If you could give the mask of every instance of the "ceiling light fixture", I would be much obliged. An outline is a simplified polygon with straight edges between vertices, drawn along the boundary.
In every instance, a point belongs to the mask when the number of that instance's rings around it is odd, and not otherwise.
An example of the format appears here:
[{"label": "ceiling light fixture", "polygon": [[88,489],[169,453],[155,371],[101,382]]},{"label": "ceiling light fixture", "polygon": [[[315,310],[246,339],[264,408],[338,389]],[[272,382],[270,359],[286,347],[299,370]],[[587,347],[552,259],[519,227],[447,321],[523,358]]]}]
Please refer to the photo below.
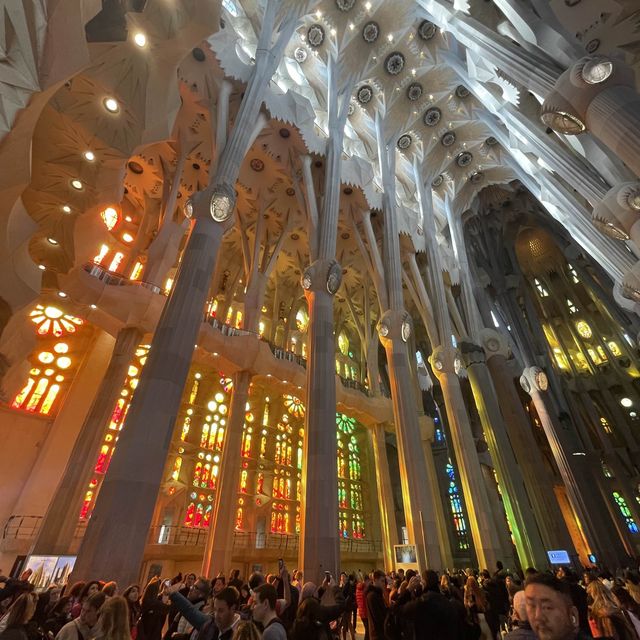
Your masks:
[{"label": "ceiling light fixture", "polygon": [[69,214],[67,213],[71,213],[71,207],[68,205],[63,205],[62,208],[63,212]]},{"label": "ceiling light fixture", "polygon": [[109,97],[104,99],[103,104],[106,110],[112,113],[117,113],[119,110],[119,103],[115,98]]},{"label": "ceiling light fixture", "polygon": [[137,32],[134,36],[134,41],[137,46],[141,48],[146,46],[147,42],[147,39],[145,34],[141,32]]},{"label": "ceiling light fixture", "polygon": [[93,304],[92,305],[91,303],[90,308],[94,310],[97,309],[97,305]]},{"label": "ceiling light fixture", "polygon": [[58,241],[55,239],[51,237],[47,238],[48,242],[53,245],[58,245]]},{"label": "ceiling light fixture", "polygon": [[122,237],[123,241],[127,243],[131,243],[133,240],[134,239],[132,235],[128,233],[123,233]]},{"label": "ceiling light fixture", "polygon": [[77,190],[82,190],[83,186],[82,182],[78,179],[73,179],[70,184],[71,184],[72,187]]},{"label": "ceiling light fixture", "polygon": [[95,155],[92,151],[88,150],[89,151],[85,151],[83,155],[86,161],[93,162],[95,159]]},{"label": "ceiling light fixture", "polygon": [[630,398],[626,397],[625,397],[620,400],[620,403],[623,407],[628,408],[632,406],[633,404],[633,402]]},{"label": "ceiling light fixture", "polygon": [[66,298],[67,296],[67,294],[63,291],[59,291],[58,294],[58,296],[62,298]]},{"label": "ceiling light fixture", "polygon": [[42,264],[39,264],[38,267],[38,269],[42,271],[46,270],[46,266]]}]

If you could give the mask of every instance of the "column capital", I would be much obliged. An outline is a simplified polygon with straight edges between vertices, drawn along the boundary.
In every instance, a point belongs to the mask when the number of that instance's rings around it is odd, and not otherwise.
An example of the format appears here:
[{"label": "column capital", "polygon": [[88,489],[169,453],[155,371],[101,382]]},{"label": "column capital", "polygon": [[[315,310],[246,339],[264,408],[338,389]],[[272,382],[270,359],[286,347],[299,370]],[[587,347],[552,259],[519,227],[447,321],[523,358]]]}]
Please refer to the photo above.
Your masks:
[{"label": "column capital", "polygon": [[202,190],[195,193],[186,203],[184,207],[184,212],[187,218],[211,218],[216,222],[222,224],[227,228],[232,226],[237,196],[234,187],[227,183],[222,182],[217,184],[211,185]]},{"label": "column capital", "polygon": [[409,340],[412,332],[412,321],[410,315],[403,309],[398,310],[388,310],[383,313],[377,325],[378,334],[382,345],[386,348],[399,340],[405,343]]},{"label": "column capital", "polygon": [[481,364],[486,362],[486,357],[482,346],[468,340],[459,341],[459,348],[464,363],[466,367],[476,364]]},{"label": "column capital", "polygon": [[461,353],[453,347],[441,345],[435,348],[429,359],[431,365],[435,375],[440,380],[443,375],[450,374],[454,374],[458,375],[464,365]]},{"label": "column capital", "polygon": [[593,209],[592,216],[592,223],[603,233],[617,240],[625,241],[630,239],[640,246],[640,225],[636,225],[640,220],[640,180],[622,183],[611,188],[602,199]]},{"label": "column capital", "polygon": [[585,56],[559,76],[552,91],[548,95],[542,106],[541,119],[548,126],[560,133],[572,135],[581,133],[587,129],[587,112],[592,101],[601,93],[614,87],[623,87],[634,88],[634,75],[632,69],[621,61],[602,56]]},{"label": "column capital", "polygon": [[543,369],[537,366],[532,366],[524,369],[524,370],[520,378],[520,384],[524,391],[531,395],[535,392],[545,392],[548,388],[548,379],[546,374]]},{"label": "column capital", "polygon": [[511,354],[511,350],[507,339],[502,333],[490,328],[483,328],[480,332],[479,337],[487,359],[488,360],[496,356],[501,356],[508,359]]},{"label": "column capital", "polygon": [[342,269],[340,265],[336,260],[326,259],[318,259],[305,269],[301,279],[301,284],[306,296],[313,292],[327,291],[332,297],[338,290],[341,284],[342,278]]}]

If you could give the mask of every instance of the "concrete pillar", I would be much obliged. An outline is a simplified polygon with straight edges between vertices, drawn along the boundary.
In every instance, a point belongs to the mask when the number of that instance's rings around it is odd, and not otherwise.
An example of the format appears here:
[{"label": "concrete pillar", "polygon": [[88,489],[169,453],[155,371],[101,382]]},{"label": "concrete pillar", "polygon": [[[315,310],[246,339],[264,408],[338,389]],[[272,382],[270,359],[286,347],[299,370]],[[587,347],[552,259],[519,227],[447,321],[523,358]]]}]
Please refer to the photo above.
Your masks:
[{"label": "concrete pillar", "polygon": [[636,90],[633,70],[623,62],[602,56],[589,56],[581,59],[563,73],[557,80],[552,91],[548,94],[542,106],[541,115],[543,122],[559,133],[575,135],[588,130],[624,162],[636,175],[640,176],[640,159],[637,150],[640,145],[640,97]]},{"label": "concrete pillar", "polygon": [[395,508],[385,441],[384,426],[379,423],[369,429],[374,457],[374,461],[382,537],[383,551],[386,570],[391,570],[395,565],[395,560],[393,552],[393,546],[398,544],[398,530],[395,515]]},{"label": "concrete pillar", "polygon": [[386,352],[397,439],[405,520],[410,542],[416,545],[418,553],[418,563],[421,569],[428,568],[438,570],[443,569],[443,561],[439,546],[434,493],[424,480],[428,477],[425,459],[421,444],[421,437],[413,383],[412,385],[406,341],[409,337],[410,327],[408,316],[402,311],[387,311],[381,318],[378,329],[379,335]]},{"label": "concrete pillar", "polygon": [[451,434],[451,438],[457,462],[463,492],[468,509],[470,528],[480,568],[492,569],[502,557],[501,543],[492,519],[492,511],[482,474],[468,416],[465,409],[464,400],[455,368],[461,365],[454,362],[460,357],[452,348],[439,346],[430,357],[432,368],[441,385]]},{"label": "concrete pillar", "polygon": [[[108,576],[121,584],[130,584],[138,581],[140,565],[153,513],[185,381],[188,374],[197,333],[200,326],[210,278],[225,227],[229,226],[233,203],[228,193],[223,195],[201,193],[197,215],[172,292],[160,318],[144,368],[125,423],[81,545],[73,574],[73,580],[88,579],[97,575]],[[216,222],[208,212],[211,198],[222,210],[217,216],[227,223]]]},{"label": "concrete pillar", "polygon": [[556,424],[547,406],[546,392],[548,388],[548,380],[545,373],[538,367],[529,367],[523,371],[520,382],[524,390],[531,396],[566,488],[569,500],[592,553],[609,566],[618,566],[626,560],[625,550],[619,537],[612,531],[608,505],[604,501],[599,488],[600,468],[595,478],[597,490],[594,491],[594,475],[592,466],[588,464],[586,453],[581,445],[573,439]]},{"label": "concrete pillar", "polygon": [[438,539],[444,568],[453,568],[454,564],[451,542],[449,535],[448,517],[441,498],[436,466],[432,448],[432,432],[430,436],[425,429],[421,429],[421,435],[423,451],[427,470],[428,486],[430,487],[435,510]]},{"label": "concrete pillar", "polygon": [[302,478],[301,533],[299,551],[299,565],[303,571],[306,579],[320,583],[325,570],[337,576],[340,560],[338,530],[337,474],[335,417],[336,409],[335,342],[333,331],[333,297],[341,282],[341,269],[335,261],[321,260],[312,264],[305,272],[303,283],[309,311],[309,321],[307,337],[307,370],[306,393],[307,403]]},{"label": "concrete pillar", "polygon": [[504,503],[504,507],[508,517],[519,558],[522,566],[544,566],[547,560],[545,550],[526,491],[524,480],[517,463],[498,402],[496,391],[488,370],[484,353],[481,347],[468,343],[462,343],[461,348],[467,367],[467,372],[485,437],[489,446],[491,457],[495,465]]},{"label": "concrete pillar", "polygon": [[89,482],[94,471],[94,465],[104,437],[104,433],[120,394],[130,364],[144,332],[136,327],[125,327],[119,331],[106,372],[98,389],[90,410],[84,421],[59,484],[48,508],[37,539],[31,552],[35,554],[50,555],[63,555],[69,552],[78,522],[81,505]]},{"label": "concrete pillar", "polygon": [[251,375],[248,371],[241,371],[233,375],[233,385],[228,424],[221,458],[220,471],[217,481],[215,504],[210,526],[210,533],[207,539],[202,566],[202,575],[216,575],[220,572],[227,574],[232,567],[233,545],[240,476],[243,459],[241,455],[242,436]]},{"label": "concrete pillar", "polygon": [[553,495],[553,483],[550,474],[546,469],[542,455],[533,435],[531,424],[525,411],[515,386],[513,377],[506,360],[506,340],[495,332],[491,332],[484,341],[488,364],[505,424],[508,425],[508,434],[529,498],[536,523],[540,530],[545,549],[566,549],[573,553],[573,545],[557,501],[549,497]]}]

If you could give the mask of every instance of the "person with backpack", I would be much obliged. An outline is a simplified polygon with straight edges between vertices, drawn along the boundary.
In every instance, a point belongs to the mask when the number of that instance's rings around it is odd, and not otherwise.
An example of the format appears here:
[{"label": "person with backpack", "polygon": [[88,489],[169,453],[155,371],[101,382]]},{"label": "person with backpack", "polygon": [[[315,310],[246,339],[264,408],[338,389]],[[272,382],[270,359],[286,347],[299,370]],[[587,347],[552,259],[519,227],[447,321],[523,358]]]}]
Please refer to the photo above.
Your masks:
[{"label": "person with backpack", "polygon": [[256,588],[253,592],[253,600],[252,615],[253,619],[263,627],[262,640],[287,640],[287,634],[284,626],[282,622],[278,617],[276,613],[277,592],[274,586],[266,583]]}]

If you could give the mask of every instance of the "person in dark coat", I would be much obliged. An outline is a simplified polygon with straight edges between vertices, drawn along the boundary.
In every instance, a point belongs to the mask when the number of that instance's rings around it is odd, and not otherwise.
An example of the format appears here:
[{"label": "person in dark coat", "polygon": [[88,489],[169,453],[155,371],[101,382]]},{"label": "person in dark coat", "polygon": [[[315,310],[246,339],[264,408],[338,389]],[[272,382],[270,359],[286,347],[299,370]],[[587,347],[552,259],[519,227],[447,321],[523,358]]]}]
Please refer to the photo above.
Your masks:
[{"label": "person in dark coat", "polygon": [[427,570],[425,574],[425,587],[421,596],[399,606],[399,616],[413,626],[413,637],[417,640],[457,640],[463,636],[463,629],[464,619],[445,595],[440,592],[438,576],[435,571]]},{"label": "person in dark coat", "polygon": [[386,576],[384,572],[379,570],[375,570],[372,575],[372,581],[367,591],[366,599],[369,640],[385,640],[384,627],[385,621],[388,611],[388,606],[385,598],[386,584]]},{"label": "person in dark coat", "polygon": [[30,591],[30,593],[24,593],[16,599],[8,613],[6,628],[0,635],[0,640],[29,640],[28,624],[35,612],[38,595]]},{"label": "person in dark coat", "polygon": [[142,598],[141,607],[141,613],[137,628],[137,640],[161,640],[163,627],[169,610],[169,605],[162,602],[160,598],[161,581],[158,577],[154,577],[147,585]]}]

